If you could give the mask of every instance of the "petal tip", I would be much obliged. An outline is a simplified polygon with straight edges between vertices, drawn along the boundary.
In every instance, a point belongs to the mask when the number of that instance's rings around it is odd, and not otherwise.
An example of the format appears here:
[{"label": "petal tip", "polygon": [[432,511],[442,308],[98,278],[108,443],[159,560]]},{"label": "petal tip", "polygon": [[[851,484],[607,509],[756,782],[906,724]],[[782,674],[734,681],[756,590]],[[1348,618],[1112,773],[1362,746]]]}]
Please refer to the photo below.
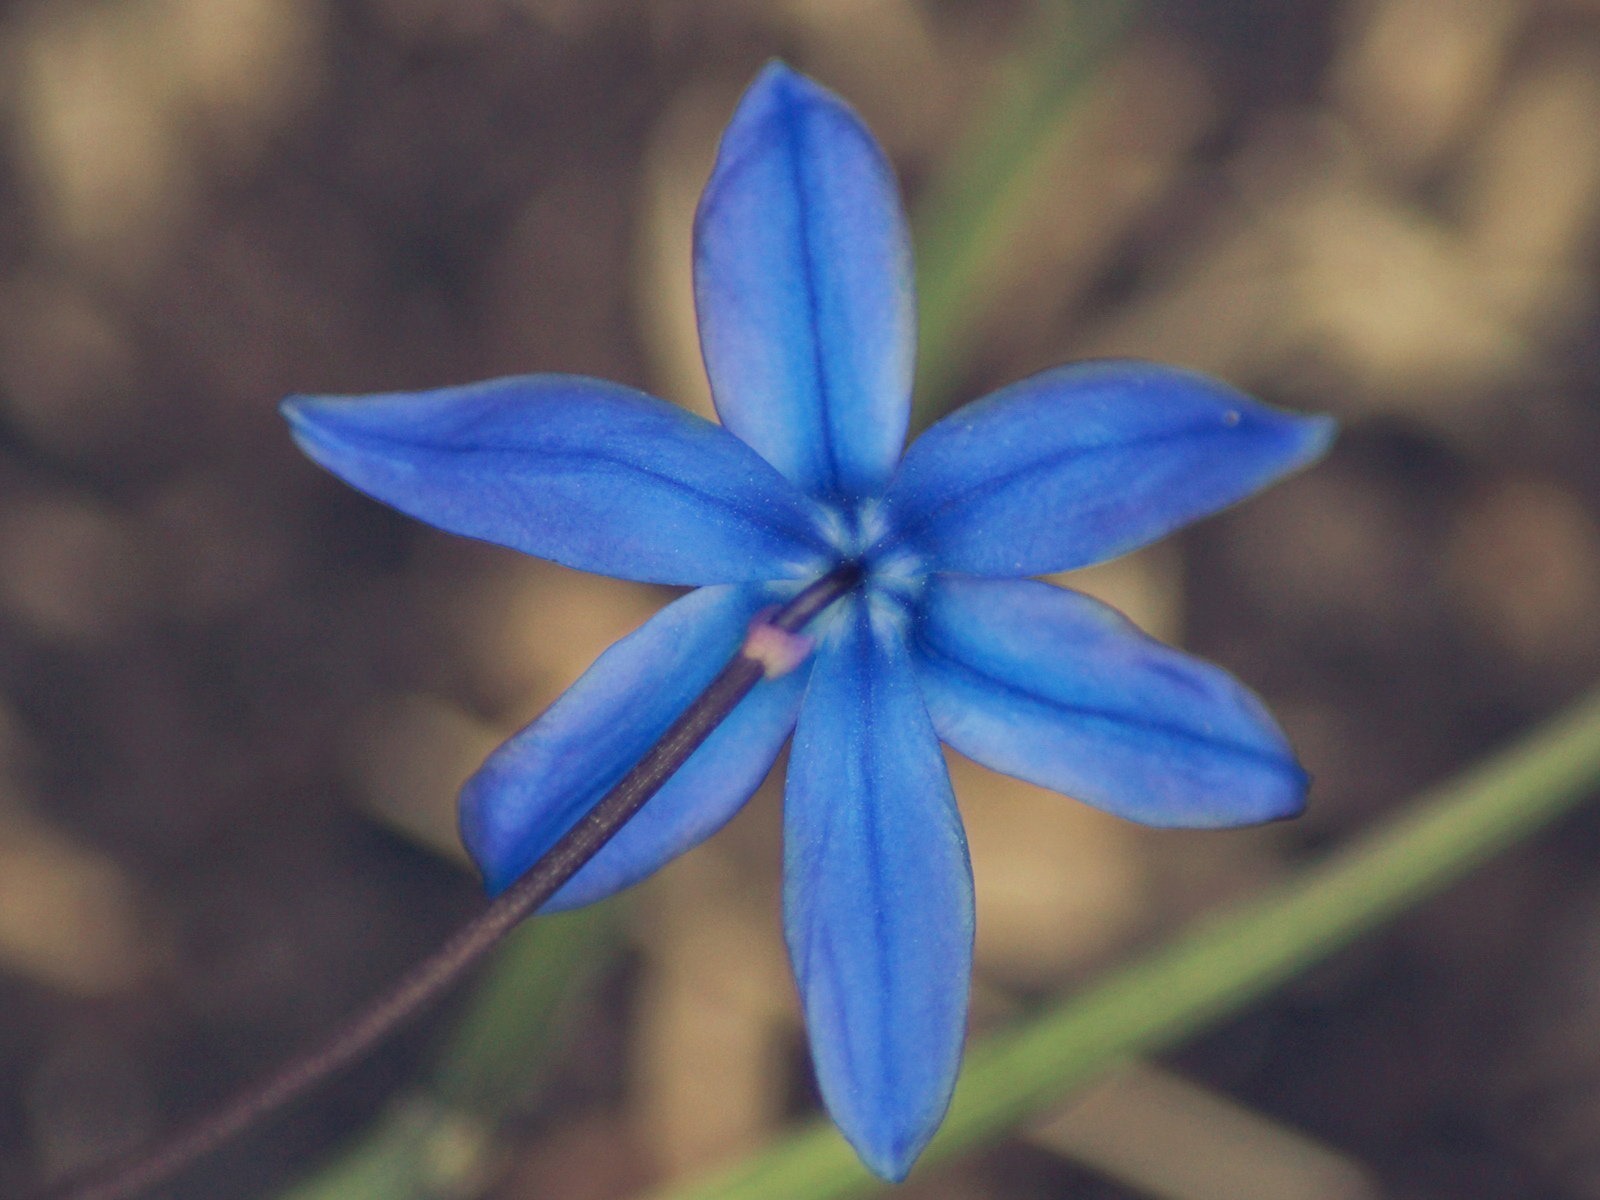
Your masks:
[{"label": "petal tip", "polygon": [[1173,822],[1173,827],[1188,827],[1230,829],[1281,822],[1297,818],[1305,812],[1311,777],[1300,763],[1286,737],[1268,712],[1256,700],[1262,725],[1260,733],[1266,740],[1251,747],[1240,746],[1241,756],[1236,763],[1237,772],[1231,782],[1225,785],[1226,797],[1196,811],[1194,818]]},{"label": "petal tip", "polygon": [[499,895],[515,881],[517,875],[503,838],[497,838],[489,819],[485,777],[494,761],[494,755],[462,785],[458,799],[458,833],[464,849],[481,875],[485,890],[491,897]]},{"label": "petal tip", "polygon": [[329,440],[352,425],[351,417],[359,416],[360,397],[296,394],[283,399],[279,405],[279,412],[288,424],[292,435],[300,445],[309,452],[311,445]]},{"label": "petal tip", "polygon": [[877,1121],[837,1123],[840,1131],[862,1162],[873,1174],[887,1182],[898,1184],[905,1180],[937,1130],[943,1115],[941,1110],[940,1118],[929,1124],[909,1127],[905,1114],[882,1112]]},{"label": "petal tip", "polygon": [[927,1141],[924,1137],[914,1142],[897,1139],[888,1144],[871,1146],[853,1143],[854,1148],[864,1164],[874,1174],[889,1183],[898,1184],[905,1180]]},{"label": "petal tip", "polygon": [[1286,785],[1281,801],[1263,816],[1263,822],[1276,822],[1298,818],[1306,811],[1312,778],[1296,759],[1290,757],[1285,764]]},{"label": "petal tip", "polygon": [[769,60],[758,73],[745,93],[745,101],[770,94],[774,97],[791,101],[813,99],[820,97],[833,97],[831,93],[811,77],[795,69],[782,59],[776,57]]},{"label": "petal tip", "polygon": [[1299,465],[1308,465],[1324,456],[1331,448],[1338,435],[1339,429],[1337,419],[1324,414],[1284,414],[1296,437],[1299,453]]},{"label": "petal tip", "polygon": [[758,88],[779,86],[790,81],[806,79],[804,75],[791,66],[782,57],[773,57],[766,62],[756,76],[748,90],[753,91]]},{"label": "petal tip", "polygon": [[767,122],[775,120],[788,121],[807,111],[821,110],[864,134],[870,139],[854,110],[842,97],[812,77],[792,67],[782,59],[774,58],[763,67],[745,91],[723,137],[724,146],[739,144],[742,140],[738,131],[767,128]]},{"label": "petal tip", "polygon": [[279,412],[288,424],[290,435],[303,453],[316,462],[324,463],[329,440],[335,436],[336,408],[338,401],[331,397],[296,394],[285,398],[279,405]]},{"label": "petal tip", "polygon": [[323,397],[300,394],[287,396],[280,403],[277,410],[297,436],[314,423],[319,413],[327,407],[328,401]]},{"label": "petal tip", "polygon": [[1253,793],[1245,803],[1231,807],[1219,806],[1210,820],[1200,823],[1218,828],[1235,828],[1282,822],[1298,818],[1306,811],[1311,777],[1286,748],[1282,761],[1274,765],[1277,780],[1257,787],[1240,789],[1247,793]]}]

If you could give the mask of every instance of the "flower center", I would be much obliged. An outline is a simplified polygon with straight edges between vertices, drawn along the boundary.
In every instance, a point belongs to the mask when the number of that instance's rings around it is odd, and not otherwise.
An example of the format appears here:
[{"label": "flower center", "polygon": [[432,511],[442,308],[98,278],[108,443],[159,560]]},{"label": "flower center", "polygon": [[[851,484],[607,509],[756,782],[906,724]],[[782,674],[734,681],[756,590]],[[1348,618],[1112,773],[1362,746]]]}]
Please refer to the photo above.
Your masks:
[{"label": "flower center", "polygon": [[876,610],[907,617],[928,571],[921,555],[886,537],[889,532],[889,523],[880,500],[871,498],[865,500],[836,502],[827,505],[828,521],[827,535],[834,551],[833,567],[834,571],[851,570],[859,573],[859,582],[846,595],[862,597]]}]

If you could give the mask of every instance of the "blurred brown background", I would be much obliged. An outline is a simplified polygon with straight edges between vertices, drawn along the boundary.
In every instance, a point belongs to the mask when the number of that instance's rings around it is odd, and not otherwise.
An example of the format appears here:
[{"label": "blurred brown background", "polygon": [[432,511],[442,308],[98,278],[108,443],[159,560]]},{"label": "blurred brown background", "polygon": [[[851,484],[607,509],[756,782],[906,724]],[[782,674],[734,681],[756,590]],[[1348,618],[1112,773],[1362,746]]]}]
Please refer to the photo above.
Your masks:
[{"label": "blurred brown background", "polygon": [[[759,64],[778,53],[850,97],[886,144],[913,203],[1032,43],[1036,5],[952,0],[14,0],[0,11],[0,1195],[160,1131],[333,1025],[480,903],[452,841],[452,791],[482,756],[665,597],[436,534],[362,499],[297,457],[274,410],[282,394],[415,388],[538,369],[599,374],[703,406],[688,300],[688,223],[719,129]],[[1156,633],[1225,664],[1269,699],[1317,777],[1311,814],[1293,825],[1226,835],[1151,833],[955,763],[979,878],[979,1025],[1025,1011],[1211,906],[1250,892],[1571,699],[1600,668],[1600,345],[1596,322],[1600,205],[1600,5],[1588,0],[1176,0],[1148,5],[1085,93],[972,314],[962,397],[1073,356],[1135,353],[1217,372],[1276,403],[1339,415],[1347,431],[1327,464],[1230,515],[1080,580]],[[1600,1184],[1600,818],[1582,814],[1152,1071],[1137,1071],[1028,1136],[914,1180],[906,1197],[1593,1198]],[[648,884],[520,1119],[473,1135],[494,1197],[612,1198],[747,1149],[812,1104],[776,918],[777,794],[770,786],[724,836]],[[448,1011],[173,1189],[188,1197],[272,1195],[403,1095]]]}]

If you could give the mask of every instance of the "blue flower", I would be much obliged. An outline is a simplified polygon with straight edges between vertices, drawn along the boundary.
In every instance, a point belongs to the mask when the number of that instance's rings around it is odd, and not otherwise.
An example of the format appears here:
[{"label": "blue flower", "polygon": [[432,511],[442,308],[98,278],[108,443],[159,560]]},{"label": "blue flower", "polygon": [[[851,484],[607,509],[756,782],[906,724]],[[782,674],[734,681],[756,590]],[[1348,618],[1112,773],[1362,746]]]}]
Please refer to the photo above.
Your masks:
[{"label": "blue flower", "polygon": [[842,100],[778,63],[753,83],[726,132],[696,219],[694,268],[702,347],[721,426],[624,386],[566,375],[536,375],[413,394],[288,400],[284,409],[305,452],[355,487],[428,523],[582,569],[644,582],[697,586],[610,650],[538,719],[495,752],[463,790],[462,834],[493,891],[504,889],[606,792],[738,650],[754,617],[839,565],[858,563],[864,580],[811,626],[817,650],[798,670],[762,681],[630,824],[558,893],[550,908],[588,904],[637,881],[716,831],[747,800],[793,734],[785,802],[784,923],[822,1095],[839,1128],[878,1175],[901,1179],[939,1124],[954,1086],[964,1035],[973,940],[973,891],[964,834],[938,744],[942,741],[983,764],[1152,826],[1222,827],[1287,817],[1300,811],[1307,778],[1261,703],[1225,673],[1149,640],[1113,611],[1086,597],[1027,577],[1088,565],[1132,550],[1238,500],[1323,453],[1332,423],[1274,411],[1203,375],[1132,361],[1086,363],[1047,371],[966,406],[924,432],[905,453],[914,335],[909,243],[892,172],[872,136]]}]

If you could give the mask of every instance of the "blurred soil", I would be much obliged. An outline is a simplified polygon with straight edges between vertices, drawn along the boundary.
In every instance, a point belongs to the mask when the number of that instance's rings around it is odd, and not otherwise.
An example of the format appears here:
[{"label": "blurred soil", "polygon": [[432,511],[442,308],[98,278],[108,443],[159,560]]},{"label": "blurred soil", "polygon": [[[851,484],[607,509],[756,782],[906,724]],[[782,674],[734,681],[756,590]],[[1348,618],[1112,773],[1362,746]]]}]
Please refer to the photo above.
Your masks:
[{"label": "blurred soil", "polygon": [[[687,291],[689,217],[721,124],[759,63],[779,53],[849,96],[888,145],[913,199],[1030,35],[1029,6],[952,0],[661,0],[14,0],[0,14],[0,1195],[154,1134],[331,1027],[480,903],[451,839],[453,789],[483,756],[665,597],[650,589],[591,579],[427,530],[344,489],[297,456],[274,409],[283,394],[417,388],[540,369],[603,375],[703,406]],[[1212,906],[1250,893],[1558,709],[1600,676],[1600,6],[1583,0],[1176,1],[1152,7],[1091,89],[984,297],[964,397],[1070,357],[1132,353],[1218,372],[1278,404],[1338,415],[1347,431],[1326,465],[1177,540],[1079,579],[1161,635],[1227,665],[1270,701],[1317,778],[1310,815],[1289,826],[1224,835],[1144,831],[956,762],[980,888],[979,1025],[1026,1010]],[[906,1197],[1118,1197],[1151,1194],[1104,1176],[1132,1147],[1166,1168],[1195,1168],[1179,1125],[1246,1162],[1291,1150],[1288,1183],[1237,1200],[1374,1195],[1439,1200],[1600,1196],[1600,816],[1585,812],[1163,1064],[1103,1096],[1122,1142],[1094,1151],[1088,1115],[917,1177]],[[776,920],[777,797],[769,786],[726,834],[650,882],[599,990],[568,1029],[527,1117],[502,1132],[491,1196],[602,1200],[749,1148],[812,1102]],[[406,1082],[439,1027],[438,1017],[174,1188],[183,1197],[269,1195],[362,1128]]]}]

